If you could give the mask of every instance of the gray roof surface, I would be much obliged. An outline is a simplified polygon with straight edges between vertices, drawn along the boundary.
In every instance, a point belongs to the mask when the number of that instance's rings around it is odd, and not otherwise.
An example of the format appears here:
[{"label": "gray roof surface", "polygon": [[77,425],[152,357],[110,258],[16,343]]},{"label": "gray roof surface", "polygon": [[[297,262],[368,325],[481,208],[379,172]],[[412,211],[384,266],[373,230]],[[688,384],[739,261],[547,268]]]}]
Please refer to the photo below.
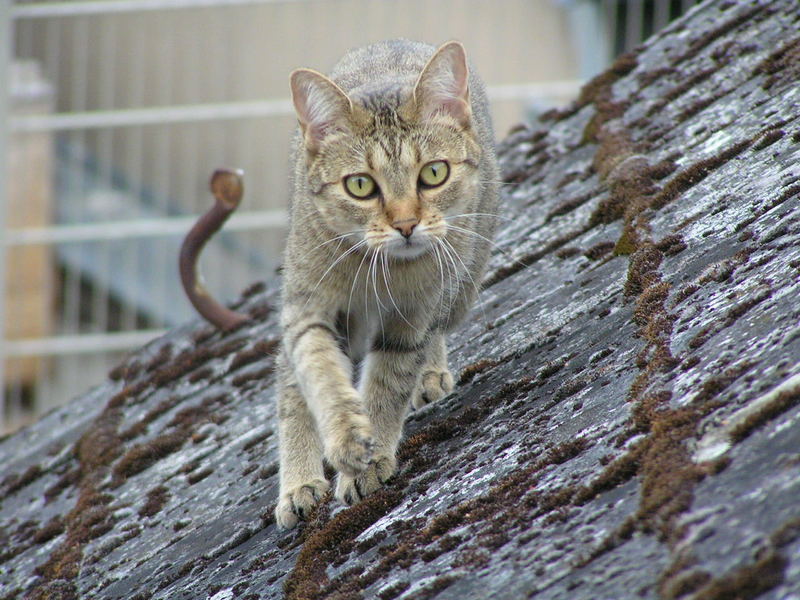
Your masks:
[{"label": "gray roof surface", "polygon": [[795,0],[706,2],[587,85],[575,105],[511,133],[499,147],[504,176],[505,216],[480,304],[451,340],[451,364],[459,384],[448,398],[409,417],[397,477],[353,509],[327,502],[307,525],[289,533],[276,530],[271,516],[277,490],[272,365],[277,336],[274,287],[248,289],[239,308],[256,316],[254,322],[226,336],[195,320],[135,353],[101,386],[0,443],[0,598],[190,599],[361,598],[443,599],[800,598],[800,107],[800,14]]}]

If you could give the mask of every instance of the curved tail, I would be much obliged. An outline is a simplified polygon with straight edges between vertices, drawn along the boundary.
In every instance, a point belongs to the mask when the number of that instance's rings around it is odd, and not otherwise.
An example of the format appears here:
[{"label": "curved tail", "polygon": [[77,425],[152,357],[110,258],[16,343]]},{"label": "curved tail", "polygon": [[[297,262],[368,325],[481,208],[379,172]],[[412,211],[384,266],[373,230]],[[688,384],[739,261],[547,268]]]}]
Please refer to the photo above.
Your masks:
[{"label": "curved tail", "polygon": [[210,189],[216,200],[214,205],[200,217],[185,237],[179,254],[179,268],[182,284],[191,303],[204,318],[217,327],[226,331],[234,328],[249,320],[248,316],[232,311],[215,300],[203,285],[197,262],[201,252],[206,243],[222,226],[227,219],[239,205],[243,192],[243,174],[242,170],[219,169],[214,172],[210,181]]}]

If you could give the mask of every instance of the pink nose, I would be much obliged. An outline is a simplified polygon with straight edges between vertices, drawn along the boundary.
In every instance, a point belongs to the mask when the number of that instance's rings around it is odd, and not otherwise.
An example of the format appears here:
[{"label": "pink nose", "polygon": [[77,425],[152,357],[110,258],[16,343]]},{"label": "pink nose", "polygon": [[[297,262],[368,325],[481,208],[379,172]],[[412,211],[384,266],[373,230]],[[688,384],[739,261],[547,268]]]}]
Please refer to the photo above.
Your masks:
[{"label": "pink nose", "polygon": [[419,221],[415,218],[396,221],[391,225],[407,239],[412,235],[414,228],[418,225]]}]

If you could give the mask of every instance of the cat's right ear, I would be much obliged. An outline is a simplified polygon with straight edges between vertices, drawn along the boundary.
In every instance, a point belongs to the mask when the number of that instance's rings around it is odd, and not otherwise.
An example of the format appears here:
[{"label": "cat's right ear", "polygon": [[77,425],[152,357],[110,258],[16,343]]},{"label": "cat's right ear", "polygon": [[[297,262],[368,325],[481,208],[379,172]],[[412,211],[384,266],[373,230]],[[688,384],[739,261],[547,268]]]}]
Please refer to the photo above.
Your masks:
[{"label": "cat's right ear", "polygon": [[290,76],[291,89],[294,106],[305,140],[306,148],[313,153],[317,152],[323,139],[333,133],[349,131],[349,121],[353,111],[352,103],[346,94],[332,81],[320,73],[310,69],[296,69]]},{"label": "cat's right ear", "polygon": [[438,113],[449,115],[465,128],[469,125],[471,114],[469,94],[469,76],[465,50],[461,42],[451,41],[441,46],[429,60],[419,76],[413,92],[414,103],[422,117],[426,119]]}]

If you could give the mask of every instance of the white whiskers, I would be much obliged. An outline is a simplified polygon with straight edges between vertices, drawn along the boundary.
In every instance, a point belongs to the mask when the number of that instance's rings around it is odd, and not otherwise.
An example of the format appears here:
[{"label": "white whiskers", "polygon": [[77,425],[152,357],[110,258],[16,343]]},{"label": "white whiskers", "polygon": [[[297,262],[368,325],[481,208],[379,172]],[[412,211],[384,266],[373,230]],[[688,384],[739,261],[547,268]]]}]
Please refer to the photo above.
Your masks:
[{"label": "white whiskers", "polygon": [[475,281],[471,274],[469,269],[463,261],[457,251],[447,239],[443,237],[442,241],[444,250],[448,251],[448,253],[455,257],[463,267],[464,271],[472,284],[475,294],[475,298],[480,304],[482,315],[483,313],[484,323],[488,325],[488,320],[483,302],[480,298],[480,288]]},{"label": "white whiskers", "polygon": [[367,244],[367,239],[361,240],[339,256],[327,269],[320,278],[309,295],[309,296],[303,308],[303,312],[307,308],[308,304],[327,275],[331,272],[334,267],[352,253],[356,251],[361,247]]},{"label": "white whiskers", "polygon": [[513,257],[504,249],[490,239],[472,230],[448,224],[448,227],[455,232],[475,236],[489,243],[507,258],[517,263],[523,267],[527,268],[529,265]]}]

